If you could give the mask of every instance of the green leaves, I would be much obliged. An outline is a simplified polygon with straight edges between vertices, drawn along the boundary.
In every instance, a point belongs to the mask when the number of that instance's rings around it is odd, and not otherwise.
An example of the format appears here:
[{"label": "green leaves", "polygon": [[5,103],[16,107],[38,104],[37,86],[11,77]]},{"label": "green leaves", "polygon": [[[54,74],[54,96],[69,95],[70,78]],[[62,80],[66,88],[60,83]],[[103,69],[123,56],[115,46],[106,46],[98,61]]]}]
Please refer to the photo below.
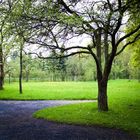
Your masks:
[{"label": "green leaves", "polygon": [[61,13],[59,16],[59,18],[60,22],[70,25],[71,25],[75,26],[73,25],[77,26],[82,25],[83,22],[82,17],[80,17],[75,14],[69,15],[71,16]]}]

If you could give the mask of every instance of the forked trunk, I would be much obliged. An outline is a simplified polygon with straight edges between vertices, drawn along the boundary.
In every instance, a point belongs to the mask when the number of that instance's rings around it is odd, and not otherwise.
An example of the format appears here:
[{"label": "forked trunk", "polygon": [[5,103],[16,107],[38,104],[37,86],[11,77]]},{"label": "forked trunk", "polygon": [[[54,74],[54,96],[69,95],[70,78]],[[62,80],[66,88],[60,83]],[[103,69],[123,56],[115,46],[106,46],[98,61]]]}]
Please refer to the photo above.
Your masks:
[{"label": "forked trunk", "polygon": [[101,80],[103,81],[98,81],[98,110],[101,111],[108,111],[108,107],[107,94],[107,81],[105,80]]}]

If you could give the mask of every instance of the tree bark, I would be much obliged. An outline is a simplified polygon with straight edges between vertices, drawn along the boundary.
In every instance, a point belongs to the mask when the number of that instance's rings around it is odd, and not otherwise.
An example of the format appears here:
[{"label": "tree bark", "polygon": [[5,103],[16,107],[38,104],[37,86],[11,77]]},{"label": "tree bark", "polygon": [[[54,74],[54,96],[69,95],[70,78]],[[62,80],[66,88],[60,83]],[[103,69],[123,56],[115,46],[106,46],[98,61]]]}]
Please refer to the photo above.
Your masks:
[{"label": "tree bark", "polygon": [[4,80],[4,71],[3,58],[2,46],[0,46],[0,90],[4,89],[3,88]]},{"label": "tree bark", "polygon": [[102,81],[98,81],[98,110],[101,111],[108,111],[108,105],[107,90],[107,80],[100,80]]},{"label": "tree bark", "polygon": [[[105,55],[105,71],[103,74],[102,69],[102,63],[101,54],[102,56],[101,48],[102,44],[101,43],[101,34],[102,32],[100,28],[96,33],[95,31],[96,43],[96,48],[97,60],[96,64],[97,68],[97,72],[98,86],[98,110],[101,111],[108,111],[108,107],[107,92],[107,86],[108,78],[109,72],[110,74],[109,68],[112,68],[107,66],[109,66],[107,62],[108,62],[108,50],[104,51]],[[106,40],[105,45],[104,47],[107,48],[108,46],[108,44]],[[107,39],[107,37],[105,38]]]},{"label": "tree bark", "polygon": [[19,91],[21,95],[22,93],[22,65],[23,67],[22,62],[23,64],[22,57],[22,47],[23,47],[21,42],[20,51],[20,67],[19,80]]}]

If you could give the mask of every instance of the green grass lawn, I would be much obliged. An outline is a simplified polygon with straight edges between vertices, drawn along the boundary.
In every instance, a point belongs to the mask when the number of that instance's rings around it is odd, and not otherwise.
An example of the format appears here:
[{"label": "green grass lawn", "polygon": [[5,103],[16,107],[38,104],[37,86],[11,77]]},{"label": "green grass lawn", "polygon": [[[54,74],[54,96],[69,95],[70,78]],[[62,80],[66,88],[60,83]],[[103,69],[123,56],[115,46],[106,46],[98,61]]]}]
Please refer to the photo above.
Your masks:
[{"label": "green grass lawn", "polygon": [[[132,133],[137,134],[140,138],[140,84],[136,81],[118,80],[114,81],[109,81],[108,90],[109,107],[109,111],[107,112],[98,112],[97,109],[97,103],[84,103],[54,107],[41,110],[37,111],[32,115],[37,118],[41,118],[64,123],[73,124],[94,125],[98,125],[107,127],[120,128],[128,131]],[[96,86],[91,85],[96,83],[85,83],[89,85],[90,89],[89,90]],[[80,86],[82,84],[84,85],[84,83],[80,83],[79,82]],[[93,95],[97,95],[95,94],[93,93]]]},{"label": "green grass lawn", "polygon": [[23,83],[23,94],[19,94],[18,87],[18,83],[6,84],[3,91],[0,91],[0,99],[7,99],[26,100],[51,100],[70,99],[95,99],[97,96],[97,86],[96,82],[30,82],[26,83]]}]

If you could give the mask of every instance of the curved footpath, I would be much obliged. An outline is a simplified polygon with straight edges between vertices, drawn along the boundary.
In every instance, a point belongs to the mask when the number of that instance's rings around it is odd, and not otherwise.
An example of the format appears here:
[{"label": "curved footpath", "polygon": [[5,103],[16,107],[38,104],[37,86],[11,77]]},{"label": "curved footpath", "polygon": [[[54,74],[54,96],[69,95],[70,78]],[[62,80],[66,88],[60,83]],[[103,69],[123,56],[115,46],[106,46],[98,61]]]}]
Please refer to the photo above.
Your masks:
[{"label": "curved footpath", "polygon": [[104,128],[98,127],[82,126],[70,125],[62,124],[51,122],[44,120],[39,120],[32,117],[32,113],[36,111],[45,107],[48,107],[58,105],[62,105],[72,103],[83,102],[81,101],[0,101],[0,140],[135,140],[136,138],[123,131],[115,129]]}]

